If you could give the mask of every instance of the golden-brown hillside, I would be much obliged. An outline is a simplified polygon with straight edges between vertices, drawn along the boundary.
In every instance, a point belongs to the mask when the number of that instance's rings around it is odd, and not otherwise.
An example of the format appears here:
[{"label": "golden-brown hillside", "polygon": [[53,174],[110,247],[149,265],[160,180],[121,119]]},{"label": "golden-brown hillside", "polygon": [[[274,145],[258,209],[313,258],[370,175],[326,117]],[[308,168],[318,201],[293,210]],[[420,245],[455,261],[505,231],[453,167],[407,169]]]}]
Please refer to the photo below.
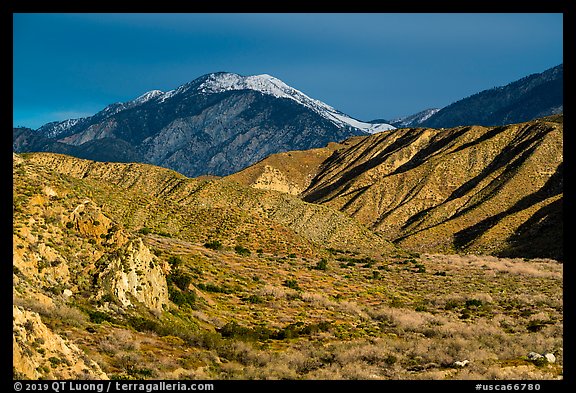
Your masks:
[{"label": "golden-brown hillside", "polygon": [[[563,335],[562,265],[555,260],[405,252],[348,215],[325,204],[311,204],[287,193],[241,185],[262,178],[256,169],[225,179],[190,179],[170,170],[142,164],[101,163],[48,153],[13,155],[13,372],[16,379],[431,379],[562,379]],[[330,160],[362,143],[366,138],[355,138],[307,156],[305,152],[268,158],[262,162],[283,172],[301,190],[319,184]],[[549,355],[547,360],[533,358],[530,352]],[[281,167],[283,158],[293,159],[291,166]]]},{"label": "golden-brown hillside", "polygon": [[[303,200],[329,206],[346,213],[402,247],[419,252],[470,252],[505,256],[562,258],[562,240],[563,117],[558,115],[525,123],[496,127],[471,126],[446,129],[408,128],[385,132],[365,137],[355,137],[322,152],[329,158],[306,167],[308,182],[297,181]],[[306,154],[299,152],[274,156],[232,176],[243,184],[264,188],[264,174],[275,174],[276,183],[270,181],[270,188],[281,189],[277,183],[290,184],[295,160],[303,160]],[[259,178],[246,173],[264,173]]]},{"label": "golden-brown hillside", "polygon": [[82,179],[82,186],[87,187],[94,198],[110,216],[132,229],[148,228],[196,242],[219,241],[226,245],[240,244],[282,254],[298,253],[304,255],[317,255],[319,250],[325,248],[343,248],[376,255],[398,252],[394,246],[344,214],[320,205],[307,203],[284,193],[245,187],[227,179],[205,180],[190,179],[168,169],[142,164],[104,163],[78,159],[64,155],[48,153],[23,155],[30,164],[38,168],[48,168],[58,174],[70,176],[74,179]]}]

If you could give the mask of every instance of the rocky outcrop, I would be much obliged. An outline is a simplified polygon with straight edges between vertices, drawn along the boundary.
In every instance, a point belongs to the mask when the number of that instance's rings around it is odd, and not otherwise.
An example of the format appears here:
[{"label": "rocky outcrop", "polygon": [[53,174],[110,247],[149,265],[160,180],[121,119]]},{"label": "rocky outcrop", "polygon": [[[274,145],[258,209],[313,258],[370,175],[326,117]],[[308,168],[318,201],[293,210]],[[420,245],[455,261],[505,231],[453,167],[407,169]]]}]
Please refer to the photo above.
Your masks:
[{"label": "rocky outcrop", "polygon": [[78,205],[72,212],[69,217],[69,221],[76,230],[83,236],[93,238],[100,242],[103,237],[100,235],[106,235],[112,226],[112,221],[101,212],[100,208],[96,206],[91,200],[85,200],[82,204]]},{"label": "rocky outcrop", "polygon": [[547,363],[552,364],[556,362],[556,356],[552,353],[548,353],[540,354],[536,352],[529,352],[527,356],[528,360],[529,360],[535,363],[543,364]]},{"label": "rocky outcrop", "polygon": [[255,188],[272,190],[286,193],[294,195],[297,195],[304,190],[289,180],[279,169],[266,165],[265,165],[259,177],[254,182],[252,186]]},{"label": "rocky outcrop", "polygon": [[101,298],[108,294],[112,295],[125,307],[132,307],[139,303],[156,313],[161,313],[164,305],[168,304],[168,293],[166,280],[164,272],[158,260],[144,244],[141,239],[137,239],[129,242],[117,252],[105,255],[97,262],[97,266],[102,266],[103,270],[99,274],[100,289],[97,297]]},{"label": "rocky outcrop", "polygon": [[326,147],[301,151],[292,151],[270,155],[259,162],[241,171],[226,177],[226,179],[234,181],[244,185],[259,189],[279,191],[293,195],[298,195],[306,190],[318,172],[323,162],[329,158],[332,153],[344,145],[337,143],[330,143]]},{"label": "rocky outcrop", "polygon": [[13,370],[15,379],[108,379],[107,375],[102,371],[98,364],[88,359],[84,352],[76,346],[50,330],[42,321],[39,315],[35,312],[29,311],[17,306],[13,306]]}]

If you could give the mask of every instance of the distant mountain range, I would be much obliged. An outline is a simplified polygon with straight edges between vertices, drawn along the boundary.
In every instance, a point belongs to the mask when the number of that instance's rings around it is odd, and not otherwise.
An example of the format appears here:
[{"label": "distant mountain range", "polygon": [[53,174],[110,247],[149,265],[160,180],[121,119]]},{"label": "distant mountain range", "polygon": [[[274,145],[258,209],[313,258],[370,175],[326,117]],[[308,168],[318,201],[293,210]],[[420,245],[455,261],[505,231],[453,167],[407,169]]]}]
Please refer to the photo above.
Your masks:
[{"label": "distant mountain range", "polygon": [[338,142],[353,136],[372,134],[397,128],[414,127],[446,128],[462,125],[500,125],[531,120],[539,117],[563,112],[563,64],[541,73],[528,76],[510,84],[481,92],[440,109],[434,108],[388,122],[381,119],[365,122],[353,118],[320,101],[312,98],[269,75],[242,76],[234,73],[220,72],[205,75],[168,92],[152,90],[131,101],[112,104],[90,117],[48,123],[35,130],[24,128],[13,128],[13,152],[55,152],[98,161],[131,162],[147,163],[170,168],[188,176],[212,175],[225,176],[243,169],[274,153],[323,147],[330,142]]},{"label": "distant mountain range", "polygon": [[91,117],[48,123],[35,131],[23,128],[14,129],[13,148],[15,152],[36,151],[51,151],[100,161],[137,162],[149,163],[174,169],[188,176],[197,176],[206,174],[225,175],[239,170],[271,154],[283,151],[321,147],[332,141],[337,141],[352,136],[394,129],[390,124],[362,122],[340,112],[325,103],[311,98],[270,75],[242,76],[231,73],[222,72],[205,75],[168,92],[153,90],[129,102],[112,104]]},{"label": "distant mountain range", "polygon": [[522,122],[563,112],[563,63],[543,72],[530,75],[504,86],[488,89],[458,101],[440,109],[428,109],[413,115],[389,121],[392,125],[399,128],[406,127],[421,127],[444,128],[454,127],[462,125],[473,125],[496,126]]}]

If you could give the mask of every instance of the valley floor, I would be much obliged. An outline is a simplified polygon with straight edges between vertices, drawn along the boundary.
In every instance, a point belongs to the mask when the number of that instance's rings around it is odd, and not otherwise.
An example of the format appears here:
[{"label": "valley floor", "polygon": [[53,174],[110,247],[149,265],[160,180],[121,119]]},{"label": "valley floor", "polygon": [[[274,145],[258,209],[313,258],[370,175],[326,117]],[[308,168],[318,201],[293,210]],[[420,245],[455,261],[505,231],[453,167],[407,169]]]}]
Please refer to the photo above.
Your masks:
[{"label": "valley floor", "polygon": [[[552,260],[501,259],[489,256],[463,255],[417,255],[376,259],[339,250],[331,250],[331,256],[322,260],[308,259],[296,255],[282,256],[259,253],[243,254],[227,249],[214,250],[200,245],[155,235],[146,235],[145,244],[162,258],[178,261],[181,273],[189,277],[195,295],[193,300],[170,308],[159,317],[122,320],[108,306],[101,308],[101,318],[86,315],[73,305],[52,308],[22,297],[15,291],[15,306],[38,313],[48,328],[79,348],[110,378],[119,379],[536,379],[562,379],[562,265]],[[554,354],[554,363],[528,359],[529,352]],[[59,378],[57,369],[49,369],[51,360],[45,359],[51,376]],[[41,351],[42,345],[38,344],[30,351]],[[468,360],[461,368],[457,362]]]}]

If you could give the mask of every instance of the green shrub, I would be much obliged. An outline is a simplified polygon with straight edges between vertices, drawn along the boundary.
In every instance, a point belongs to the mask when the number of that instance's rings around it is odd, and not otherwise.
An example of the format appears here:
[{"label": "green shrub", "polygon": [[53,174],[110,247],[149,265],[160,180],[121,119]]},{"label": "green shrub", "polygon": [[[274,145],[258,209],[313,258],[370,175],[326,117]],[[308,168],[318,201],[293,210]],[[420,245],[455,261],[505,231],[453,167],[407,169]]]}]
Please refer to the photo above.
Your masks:
[{"label": "green shrub", "polygon": [[48,359],[51,364],[52,367],[55,368],[62,362],[59,358],[55,357],[51,357]]},{"label": "green shrub", "polygon": [[74,223],[70,221],[66,223],[66,228],[71,229],[74,227]]},{"label": "green shrub", "polygon": [[328,331],[331,326],[330,322],[322,321],[318,323],[314,324],[305,325],[304,322],[297,322],[288,325],[275,331],[272,331],[265,327],[259,326],[251,328],[239,325],[236,321],[232,321],[217,330],[223,337],[230,338],[236,338],[244,340],[268,340],[266,339],[280,340],[289,339],[312,334],[323,331]]},{"label": "green shrub", "polygon": [[202,284],[204,283],[199,283],[195,285],[200,289],[208,292],[229,294],[233,292],[233,290],[229,288],[223,287],[212,283]]},{"label": "green shrub", "polygon": [[465,307],[468,308],[478,308],[483,306],[483,302],[481,300],[475,299],[470,299],[465,302]]},{"label": "green shrub", "polygon": [[323,258],[317,263],[317,264],[315,267],[316,270],[323,270],[323,271],[327,270],[327,260]]},{"label": "green shrub", "polygon": [[169,299],[177,305],[180,306],[187,304],[190,305],[194,305],[197,299],[196,294],[192,291],[181,291],[177,290],[173,285],[168,288],[169,295]]},{"label": "green shrub", "polygon": [[235,321],[231,321],[224,325],[223,327],[216,329],[223,337],[232,338],[232,337],[246,340],[261,339],[263,335],[259,334],[253,329],[248,328],[240,325]]},{"label": "green shrub", "polygon": [[251,255],[251,251],[248,249],[240,245],[236,245],[234,249],[236,253],[242,256],[247,256]]},{"label": "green shrub", "polygon": [[285,327],[280,329],[272,334],[270,338],[278,340],[297,338],[301,336],[310,335],[319,332],[323,331],[324,332],[329,330],[331,326],[330,322],[322,321],[321,322],[314,324],[305,325],[304,322],[298,322],[290,324]]},{"label": "green shrub", "polygon": [[114,296],[110,294],[105,294],[101,299],[102,302],[114,302],[115,300]]},{"label": "green shrub", "polygon": [[128,318],[128,324],[138,331],[142,332],[146,331],[153,332],[160,332],[161,325],[156,321],[142,317],[137,316],[133,316]]},{"label": "green shrub", "polygon": [[170,256],[168,260],[169,265],[173,268],[176,268],[182,264],[182,260],[177,256]]},{"label": "green shrub", "polygon": [[147,235],[151,233],[153,231],[150,228],[144,227],[142,228],[138,231],[140,234]]},{"label": "green shrub", "polygon": [[458,301],[454,300],[448,300],[445,305],[444,308],[446,310],[452,310],[456,308],[460,305]]},{"label": "green shrub", "polygon": [[223,247],[220,241],[218,240],[214,240],[204,244],[204,247],[215,250],[221,250]]},{"label": "green shrub", "polygon": [[301,290],[296,280],[297,279],[286,279],[282,285],[295,290]]},{"label": "green shrub", "polygon": [[545,357],[542,357],[532,360],[532,363],[537,367],[543,367],[547,365],[548,365],[548,361]]},{"label": "green shrub", "polygon": [[182,291],[187,290],[192,280],[191,276],[183,272],[179,271],[177,271],[170,273],[167,277],[167,282],[168,284],[172,283],[176,285],[179,289],[184,290]]},{"label": "green shrub", "polygon": [[530,320],[527,326],[527,330],[532,333],[537,332],[543,329],[545,326],[547,322],[542,320]]},{"label": "green shrub", "polygon": [[95,310],[87,310],[88,315],[91,322],[99,324],[105,321],[111,322],[114,320],[109,315],[103,312]]},{"label": "green shrub", "polygon": [[244,298],[245,301],[252,304],[258,304],[263,303],[263,299],[260,296],[253,294]]}]

